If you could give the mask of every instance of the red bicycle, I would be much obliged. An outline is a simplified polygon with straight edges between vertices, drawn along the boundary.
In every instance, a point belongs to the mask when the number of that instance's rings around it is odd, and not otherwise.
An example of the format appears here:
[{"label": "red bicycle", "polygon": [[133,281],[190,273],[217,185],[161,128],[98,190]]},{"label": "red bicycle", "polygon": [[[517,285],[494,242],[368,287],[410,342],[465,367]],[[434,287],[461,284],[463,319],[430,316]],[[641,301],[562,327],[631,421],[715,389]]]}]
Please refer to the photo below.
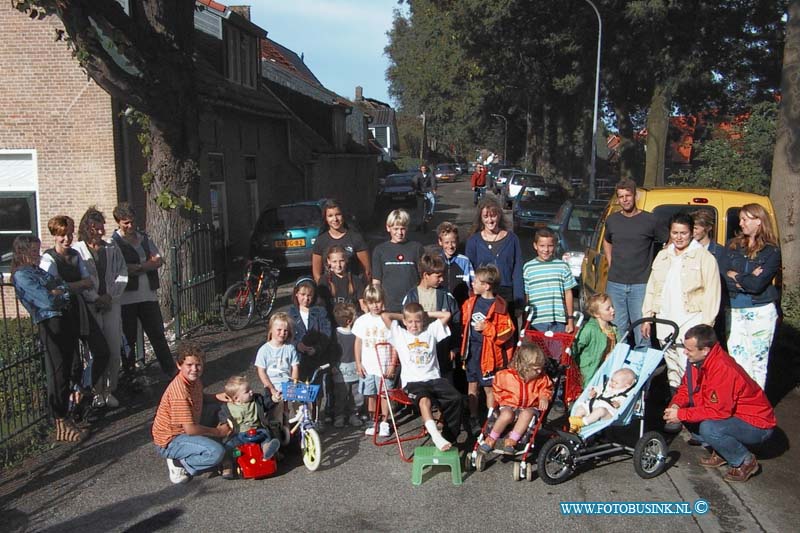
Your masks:
[{"label": "red bicycle", "polygon": [[273,266],[273,260],[256,257],[248,262],[243,281],[235,282],[225,291],[221,307],[221,319],[226,328],[231,331],[241,330],[249,325],[257,313],[263,320],[268,317],[273,308],[277,293],[280,270]]}]

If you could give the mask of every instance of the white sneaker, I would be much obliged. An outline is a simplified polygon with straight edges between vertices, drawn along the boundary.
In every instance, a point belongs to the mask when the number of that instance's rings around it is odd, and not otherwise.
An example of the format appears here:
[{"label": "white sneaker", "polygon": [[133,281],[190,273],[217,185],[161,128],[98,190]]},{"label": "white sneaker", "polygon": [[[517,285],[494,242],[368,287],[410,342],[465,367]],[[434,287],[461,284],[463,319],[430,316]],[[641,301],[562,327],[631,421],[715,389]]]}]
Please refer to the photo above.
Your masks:
[{"label": "white sneaker", "polygon": [[379,434],[377,434],[381,437],[387,437],[391,435],[391,430],[390,425],[386,422],[385,421],[380,423],[379,428]]},{"label": "white sneaker", "polygon": [[92,403],[92,407],[95,408],[100,409],[106,407],[107,403],[103,396],[99,394],[98,394],[94,396]]},{"label": "white sneaker", "polygon": [[110,393],[108,393],[105,397],[105,405],[109,408],[113,409],[119,407],[120,404],[118,400]]},{"label": "white sneaker", "polygon": [[375,433],[375,426],[373,425],[371,425],[365,429],[365,435],[369,436],[373,436]]},{"label": "white sneaker", "polygon": [[186,471],[182,466],[175,466],[172,459],[168,459],[166,460],[168,468],[170,481],[174,484],[182,484],[187,483],[190,479],[190,477]]}]

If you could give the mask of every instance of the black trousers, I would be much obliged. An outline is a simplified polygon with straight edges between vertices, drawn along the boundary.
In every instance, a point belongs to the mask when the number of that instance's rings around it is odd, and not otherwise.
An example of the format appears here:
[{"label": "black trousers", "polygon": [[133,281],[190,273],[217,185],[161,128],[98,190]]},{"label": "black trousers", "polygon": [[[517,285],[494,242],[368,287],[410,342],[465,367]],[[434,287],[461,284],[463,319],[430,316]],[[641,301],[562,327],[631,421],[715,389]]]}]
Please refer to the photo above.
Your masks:
[{"label": "black trousers", "polygon": [[137,320],[141,322],[143,330],[149,339],[162,370],[171,377],[177,373],[177,367],[166,340],[163,325],[163,319],[158,302],[152,301],[121,305],[121,313],[123,333],[131,349],[125,356],[123,360],[124,370],[131,371],[135,363],[135,351],[137,336]]},{"label": "black trousers", "polygon": [[462,406],[462,396],[446,378],[439,378],[431,380],[407,383],[405,387],[406,392],[418,405],[420,399],[426,397],[438,404],[444,418],[445,428],[444,437],[453,443],[458,436],[461,428]]},{"label": "black trousers", "polygon": [[71,314],[66,313],[61,316],[57,316],[44,320],[38,324],[40,338],[45,350],[45,361],[48,403],[55,418],[65,418],[68,412],[70,389],[70,382],[74,371],[73,364],[74,360],[79,357],[79,325]]}]

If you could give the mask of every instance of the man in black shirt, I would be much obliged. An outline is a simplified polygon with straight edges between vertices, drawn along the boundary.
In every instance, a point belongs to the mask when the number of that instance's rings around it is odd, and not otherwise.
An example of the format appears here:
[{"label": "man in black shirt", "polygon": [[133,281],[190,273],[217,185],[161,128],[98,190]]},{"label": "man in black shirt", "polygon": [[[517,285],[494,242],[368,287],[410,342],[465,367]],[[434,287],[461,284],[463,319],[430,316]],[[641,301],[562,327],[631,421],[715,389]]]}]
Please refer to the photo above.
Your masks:
[{"label": "man in black shirt", "polygon": [[[658,227],[657,218],[652,214],[636,207],[636,183],[629,179],[623,179],[614,188],[621,210],[609,216],[605,225],[605,234],[603,244],[604,254],[609,265],[608,278],[606,290],[610,297],[616,313],[615,325],[622,331],[628,331],[630,324],[642,317],[642,308],[647,282],[650,274],[655,242],[666,242],[666,229]],[[638,326],[635,332],[637,346],[643,342]]]}]

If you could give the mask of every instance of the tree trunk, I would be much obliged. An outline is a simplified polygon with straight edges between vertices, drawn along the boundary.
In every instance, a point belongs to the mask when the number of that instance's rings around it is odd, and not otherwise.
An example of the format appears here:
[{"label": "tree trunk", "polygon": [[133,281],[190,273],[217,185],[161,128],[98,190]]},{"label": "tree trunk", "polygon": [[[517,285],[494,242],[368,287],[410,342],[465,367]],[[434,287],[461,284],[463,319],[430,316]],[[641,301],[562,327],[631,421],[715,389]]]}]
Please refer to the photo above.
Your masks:
[{"label": "tree trunk", "polygon": [[617,125],[620,142],[617,149],[619,156],[620,179],[634,179],[641,173],[636,171],[637,160],[633,126],[628,108],[624,105],[619,105],[615,107],[615,114],[617,118]]},{"label": "tree trunk", "polygon": [[528,169],[532,168],[532,164],[534,159],[533,155],[535,151],[534,147],[537,144],[536,139],[536,134],[534,128],[534,124],[533,115],[530,104],[530,98],[528,98],[525,114],[526,125],[525,144],[524,162],[523,163],[524,168]]},{"label": "tree trunk", "polygon": [[650,187],[664,185],[664,172],[668,133],[670,109],[672,97],[672,92],[665,83],[657,83],[653,91],[650,104],[647,121],[646,159],[645,168],[644,187]]},{"label": "tree trunk", "polygon": [[778,127],[773,162],[770,195],[775,208],[779,227],[783,265],[790,267],[783,270],[783,284],[788,291],[800,288],[800,269],[796,268],[800,261],[800,243],[797,238],[797,224],[800,213],[800,0],[794,0],[790,3],[784,51]]},{"label": "tree trunk", "polygon": [[[190,107],[181,115],[185,118],[182,124],[161,125],[152,120],[150,127],[150,138],[152,153],[148,160],[148,170],[152,175],[152,183],[147,190],[147,229],[153,239],[161,249],[165,264],[159,271],[161,286],[159,293],[159,302],[165,318],[174,316],[173,274],[174,262],[172,247],[183,234],[190,229],[195,218],[194,212],[180,208],[165,208],[159,204],[159,194],[168,191],[177,196],[184,196],[196,203],[198,195],[197,186],[199,179],[197,161],[199,154],[199,137],[197,119],[197,113]],[[193,262],[184,258],[191,257],[191,249],[182,259],[184,267],[188,268]],[[181,279],[189,279],[191,273],[186,271]]]}]

